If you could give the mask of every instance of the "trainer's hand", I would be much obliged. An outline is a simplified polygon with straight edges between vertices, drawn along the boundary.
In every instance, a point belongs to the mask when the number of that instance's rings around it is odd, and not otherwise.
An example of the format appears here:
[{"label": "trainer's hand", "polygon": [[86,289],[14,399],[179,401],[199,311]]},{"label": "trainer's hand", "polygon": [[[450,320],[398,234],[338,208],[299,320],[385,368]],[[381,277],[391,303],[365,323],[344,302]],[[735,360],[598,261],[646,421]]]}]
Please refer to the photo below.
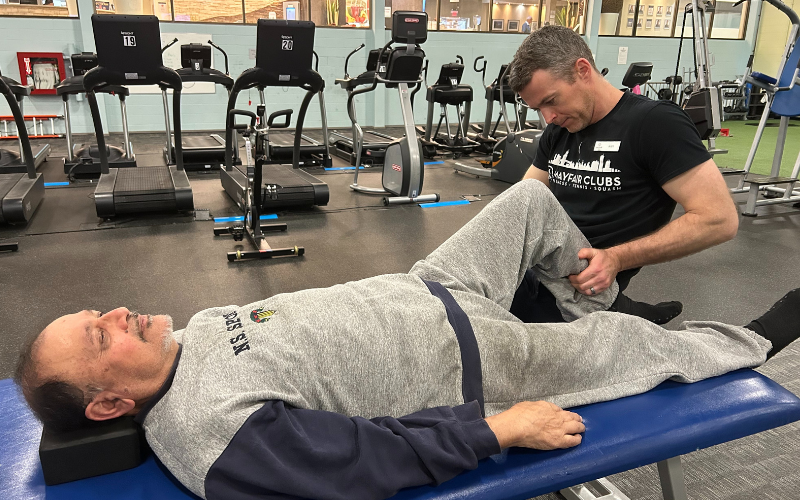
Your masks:
[{"label": "trainer's hand", "polygon": [[573,447],[581,443],[582,438],[580,434],[586,430],[580,415],[562,409],[556,405],[545,401],[536,402],[522,402],[515,405],[510,409],[485,419],[496,436],[502,449],[514,446],[544,450]]},{"label": "trainer's hand", "polygon": [[[621,267],[616,257],[610,251],[593,248],[583,248],[578,253],[578,258],[584,260],[589,260],[589,265],[582,272],[576,275],[570,275],[569,279],[575,289],[586,295],[591,295],[598,294],[609,288],[614,281]],[[593,287],[594,293],[591,292]]]}]

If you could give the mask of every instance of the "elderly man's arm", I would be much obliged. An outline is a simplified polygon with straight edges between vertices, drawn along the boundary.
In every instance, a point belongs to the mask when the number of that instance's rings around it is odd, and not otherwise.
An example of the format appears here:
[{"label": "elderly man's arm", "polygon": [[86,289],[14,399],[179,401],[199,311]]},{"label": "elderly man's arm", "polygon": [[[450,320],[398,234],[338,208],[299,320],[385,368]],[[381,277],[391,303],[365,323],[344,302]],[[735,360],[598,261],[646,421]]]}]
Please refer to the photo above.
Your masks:
[{"label": "elderly man's arm", "polygon": [[402,488],[426,484],[440,484],[465,470],[477,468],[478,461],[501,451],[501,446],[540,446],[545,449],[574,446],[581,438],[566,440],[555,438],[566,425],[573,432],[583,432],[580,418],[549,403],[521,403],[507,411],[483,420],[477,401],[459,406],[426,409],[400,418],[381,417],[368,420],[329,412],[294,408],[281,401],[269,401],[250,417],[210,469],[205,480],[205,492],[208,499],[238,499],[316,498],[350,500],[378,500],[392,496]]},{"label": "elderly man's arm", "polygon": [[732,239],[738,231],[738,213],[725,182],[713,160],[709,160],[667,181],[662,187],[666,193],[684,208],[685,213],[652,234],[606,249],[582,249],[577,257],[589,260],[589,265],[582,273],[569,277],[575,288],[589,295],[591,286],[598,292],[607,289],[619,271],[668,261],[680,258]]}]

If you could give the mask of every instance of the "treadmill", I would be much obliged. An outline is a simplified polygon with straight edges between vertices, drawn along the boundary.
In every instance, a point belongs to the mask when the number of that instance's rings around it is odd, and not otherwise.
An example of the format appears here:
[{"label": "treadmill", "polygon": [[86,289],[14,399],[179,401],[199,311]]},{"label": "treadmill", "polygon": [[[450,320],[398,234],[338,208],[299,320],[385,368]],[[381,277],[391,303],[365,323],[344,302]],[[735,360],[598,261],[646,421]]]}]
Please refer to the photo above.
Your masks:
[{"label": "treadmill", "polygon": [[[197,82],[209,82],[224,86],[229,95],[233,84],[233,79],[229,76],[228,67],[228,57],[224,50],[209,40],[208,45],[197,43],[181,44],[181,68],[176,71],[184,83]],[[183,161],[185,171],[205,171],[218,170],[225,164],[225,140],[217,134],[182,136]],[[164,155],[167,164],[176,164],[174,139],[170,130],[169,109],[166,88],[162,91],[167,139]],[[221,52],[225,59],[225,73],[211,68],[211,50],[212,46]],[[239,164],[238,148],[235,152],[234,163]]]},{"label": "treadmill", "polygon": [[[314,35],[314,22],[258,19],[257,30],[256,67],[246,70],[237,78],[231,91],[227,108],[226,132],[225,169],[220,170],[221,183],[227,194],[244,210],[246,205],[248,180],[252,175],[252,167],[233,165],[233,151],[238,148],[238,140],[234,136],[234,128],[239,128],[234,122],[233,112],[236,108],[236,99],[241,91],[256,87],[261,93],[267,87],[298,87],[307,91],[298,114],[291,165],[279,164],[274,156],[275,150],[272,144],[274,133],[271,129],[288,127],[293,110],[289,109],[275,112],[265,119],[265,105],[258,106],[258,112],[262,127],[266,124],[264,152],[266,157],[260,161],[265,165],[261,185],[253,187],[261,191],[259,210],[263,213],[286,208],[304,208],[326,205],[329,199],[329,190],[327,184],[301,169],[301,151],[302,127],[308,106],[314,95],[321,96],[325,81],[312,67]],[[274,123],[280,118],[284,118],[284,122],[279,124]],[[287,45],[293,50],[284,50]]]},{"label": "treadmill", "polygon": [[[147,212],[185,212],[194,210],[192,190],[183,163],[180,121],[180,100],[182,81],[176,71],[163,66],[161,53],[159,21],[156,16],[122,15],[103,15],[93,14],[92,21],[99,65],[84,75],[84,83],[90,107],[101,158],[101,174],[95,192],[96,215],[102,218],[112,218],[118,215]],[[162,88],[173,88],[173,117],[176,142],[176,164],[160,167],[110,168],[106,151],[102,125],[95,92],[100,86],[123,85],[158,85]]]},{"label": "treadmill", "polygon": [[[26,170],[22,173],[0,173],[0,224],[23,224],[28,222],[43,198],[45,189],[43,175],[36,172],[34,157],[31,152],[30,144],[22,112],[18,104],[22,97],[30,94],[30,87],[21,85],[12,79],[0,75],[0,91],[4,96],[12,112],[17,127]],[[1,243],[0,247],[1,251],[16,251],[18,247],[17,243]]]},{"label": "treadmill", "polygon": [[[32,148],[28,142],[28,151],[25,150],[24,145],[23,136],[29,141],[23,113],[23,120],[15,120],[15,124],[17,129],[19,152],[11,151],[0,147],[0,174],[11,173],[28,173],[27,158],[25,155],[31,155]],[[23,97],[30,96],[31,90],[30,86],[21,85],[17,82],[6,77],[2,77],[6,80],[6,85],[11,89],[16,101],[15,105],[22,114],[23,104]],[[44,162],[49,154],[51,149],[49,144],[45,144],[38,149],[32,156],[35,169],[38,169],[40,165]]]},{"label": "treadmill", "polygon": [[[341,86],[347,92],[348,96],[360,86],[368,86],[373,84],[375,72],[378,66],[378,60],[380,49],[371,50],[368,55],[366,71],[355,77],[351,78],[348,73],[348,65],[350,57],[363,48],[365,44],[361,44],[358,48],[349,53],[345,61],[345,73],[344,78],[335,80],[336,84]],[[362,129],[362,145],[361,158],[367,163],[378,166],[383,164],[386,149],[391,142],[397,140],[397,138],[386,134]],[[350,137],[338,131],[332,131],[329,140],[333,149],[333,154],[348,161],[351,165],[355,166],[357,155],[353,145],[357,132],[354,123],[351,129]],[[389,52],[385,50],[380,72],[384,72]],[[351,100],[352,116],[356,116],[355,102]]]},{"label": "treadmill", "polygon": [[[323,88],[317,94],[320,105],[322,132],[324,139],[322,143],[300,132],[300,156],[299,165],[303,167],[320,166],[327,168],[333,166],[327,139],[328,135],[326,109],[324,101],[324,81]],[[287,163],[292,161],[296,131],[283,133],[271,132],[270,137],[270,148],[269,157],[273,163]],[[263,88],[259,87],[260,100],[262,107],[266,105]],[[318,71],[319,56],[312,49],[312,54],[316,61],[314,71]]]},{"label": "treadmill", "polygon": [[[101,172],[100,156],[97,144],[83,144],[77,150],[72,138],[69,96],[81,94],[85,92],[83,79],[86,72],[97,66],[97,55],[90,52],[83,52],[79,54],[72,54],[71,58],[74,76],[65,79],[56,86],[56,92],[63,100],[67,147],[67,156],[64,160],[64,172],[70,179],[81,178],[98,178]],[[109,164],[115,168],[123,168],[136,167],[136,162],[129,136],[125,100],[129,95],[129,91],[126,87],[118,85],[112,85],[96,89],[96,92],[116,94],[120,101],[124,143],[122,148],[115,146],[106,145],[106,152]]]}]

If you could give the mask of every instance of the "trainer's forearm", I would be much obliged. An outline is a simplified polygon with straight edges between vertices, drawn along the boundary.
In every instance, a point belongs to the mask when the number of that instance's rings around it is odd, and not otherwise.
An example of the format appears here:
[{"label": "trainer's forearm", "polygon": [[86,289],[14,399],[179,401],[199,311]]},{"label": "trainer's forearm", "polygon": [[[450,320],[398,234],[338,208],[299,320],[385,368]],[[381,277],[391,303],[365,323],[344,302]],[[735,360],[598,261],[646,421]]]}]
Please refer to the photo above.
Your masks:
[{"label": "trainer's forearm", "polygon": [[735,236],[738,219],[734,223],[730,218],[720,217],[711,217],[707,215],[688,212],[651,234],[607,249],[610,254],[618,260],[621,270],[630,269],[677,259],[703,250],[729,240]]}]

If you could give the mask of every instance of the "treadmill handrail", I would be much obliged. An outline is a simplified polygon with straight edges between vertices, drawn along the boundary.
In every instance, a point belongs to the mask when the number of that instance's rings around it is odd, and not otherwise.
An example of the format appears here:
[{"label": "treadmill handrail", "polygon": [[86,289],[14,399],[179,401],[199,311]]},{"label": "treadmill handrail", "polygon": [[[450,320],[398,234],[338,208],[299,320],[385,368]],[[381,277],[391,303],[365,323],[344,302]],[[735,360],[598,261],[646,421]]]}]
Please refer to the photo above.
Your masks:
[{"label": "treadmill handrail", "polygon": [[225,75],[229,76],[228,59],[227,53],[220,47],[214,43],[213,42],[212,40],[208,40],[208,43],[213,47],[223,53],[225,65]]},{"label": "treadmill handrail", "polygon": [[[227,111],[235,109],[236,100],[240,91],[256,87],[260,89],[270,86],[289,86],[302,88],[307,91],[300,108],[296,125],[292,165],[294,169],[299,168],[302,128],[306,110],[313,96],[321,92],[324,87],[324,81],[320,74],[309,67],[304,73],[297,74],[293,81],[281,81],[277,70],[257,67],[246,69],[235,81],[229,97]],[[231,171],[233,167],[233,131],[231,115],[226,121],[226,136],[225,159],[226,170]]]},{"label": "treadmill handrail", "polygon": [[189,83],[194,82],[208,82],[221,85],[229,90],[232,88],[234,80],[229,75],[225,74],[218,70],[209,68],[203,68],[199,74],[191,68],[181,68],[176,70],[183,82]]},{"label": "treadmill handrail", "polygon": [[28,178],[32,179],[36,179],[36,170],[27,130],[21,110],[17,102],[18,97],[13,91],[7,81],[7,77],[0,76],[0,91],[5,97],[14,118],[23,151],[22,152],[26,166]]},{"label": "treadmill handrail", "polygon": [[95,94],[95,89],[111,84],[115,85],[120,84],[135,85],[158,84],[162,89],[170,87],[173,91],[173,123],[175,140],[176,166],[178,171],[184,171],[180,117],[180,99],[183,83],[180,76],[175,70],[162,66],[158,67],[154,77],[143,80],[127,80],[124,74],[110,70],[102,66],[97,66],[87,72],[84,76],[84,84],[92,113],[101,164],[101,174],[108,174],[110,170],[106,148],[106,145]]}]

